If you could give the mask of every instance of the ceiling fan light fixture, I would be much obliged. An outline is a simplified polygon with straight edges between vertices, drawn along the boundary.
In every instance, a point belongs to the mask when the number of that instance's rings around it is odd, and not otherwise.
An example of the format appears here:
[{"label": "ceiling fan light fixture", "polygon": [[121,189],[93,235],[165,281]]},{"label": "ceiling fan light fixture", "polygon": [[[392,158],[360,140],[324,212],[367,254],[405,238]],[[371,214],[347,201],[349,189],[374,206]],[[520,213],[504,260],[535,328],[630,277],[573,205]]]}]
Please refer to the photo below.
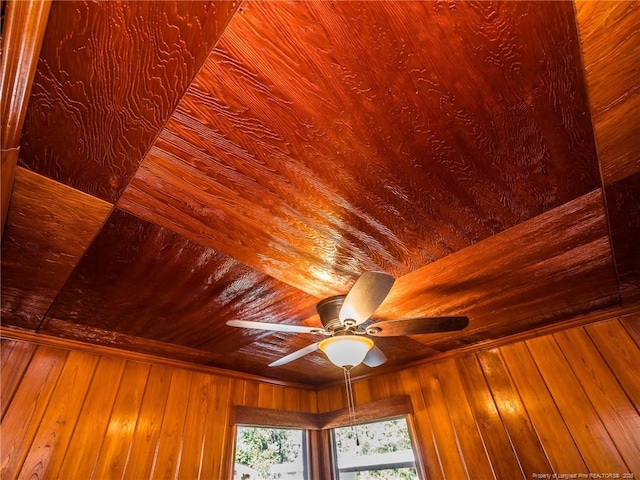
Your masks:
[{"label": "ceiling fan light fixture", "polygon": [[374,342],[369,338],[351,335],[344,335],[327,338],[318,343],[318,347],[327,357],[332,363],[339,367],[347,369],[353,368],[363,362],[368,352],[374,346]]}]

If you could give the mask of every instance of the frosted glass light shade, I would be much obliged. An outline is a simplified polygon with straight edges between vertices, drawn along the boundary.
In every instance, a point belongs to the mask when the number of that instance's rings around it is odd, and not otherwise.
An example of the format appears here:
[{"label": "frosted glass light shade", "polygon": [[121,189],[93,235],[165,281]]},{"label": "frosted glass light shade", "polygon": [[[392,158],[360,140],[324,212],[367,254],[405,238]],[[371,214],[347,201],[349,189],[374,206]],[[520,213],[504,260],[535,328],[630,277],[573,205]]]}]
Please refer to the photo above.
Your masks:
[{"label": "frosted glass light shade", "polygon": [[340,336],[332,337],[322,340],[318,346],[320,350],[324,352],[330,361],[341,368],[351,368],[356,366],[363,362],[367,354],[374,344],[371,339],[364,337],[348,335],[349,336]]}]

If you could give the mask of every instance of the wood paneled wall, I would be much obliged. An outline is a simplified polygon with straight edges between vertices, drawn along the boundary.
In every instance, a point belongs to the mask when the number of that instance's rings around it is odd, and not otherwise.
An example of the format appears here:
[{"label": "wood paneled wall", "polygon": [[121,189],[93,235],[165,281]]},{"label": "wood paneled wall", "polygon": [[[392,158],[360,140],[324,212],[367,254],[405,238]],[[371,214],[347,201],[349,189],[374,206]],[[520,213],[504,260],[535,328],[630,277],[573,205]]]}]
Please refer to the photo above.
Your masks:
[{"label": "wood paneled wall", "polygon": [[177,368],[10,340],[2,340],[2,413],[0,478],[116,479],[125,478],[138,480],[147,478],[214,479],[229,479],[234,432],[230,425],[233,404],[316,413],[316,391],[231,378]]},{"label": "wood paneled wall", "polygon": [[[633,472],[640,479],[640,314],[632,318],[595,323],[491,349],[356,382],[353,386],[357,404],[396,395],[410,395],[413,404],[415,429],[424,467],[429,479],[531,479],[534,473],[546,474],[619,473]],[[343,396],[340,385],[317,392],[320,412],[343,408]]]},{"label": "wood paneled wall", "polygon": [[[592,324],[359,381],[354,384],[357,404],[408,394],[413,404],[415,430],[424,468],[429,479],[530,479],[534,473],[601,473],[640,473],[640,315]],[[184,369],[14,340],[2,340],[2,424],[1,479],[25,478],[132,478],[228,479],[230,475],[233,430],[230,426],[233,404],[322,414],[345,406],[341,384],[317,391],[280,386]]]}]

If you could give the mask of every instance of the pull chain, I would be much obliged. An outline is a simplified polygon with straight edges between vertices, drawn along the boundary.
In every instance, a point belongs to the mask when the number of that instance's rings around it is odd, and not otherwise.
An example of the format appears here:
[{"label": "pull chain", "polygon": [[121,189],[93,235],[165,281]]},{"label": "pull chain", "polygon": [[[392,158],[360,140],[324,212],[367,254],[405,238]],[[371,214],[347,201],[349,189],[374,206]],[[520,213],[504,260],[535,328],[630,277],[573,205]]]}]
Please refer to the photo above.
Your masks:
[{"label": "pull chain", "polygon": [[350,423],[356,438],[356,445],[359,446],[360,444],[357,429],[355,425],[355,405],[351,378],[350,369],[344,367],[345,387],[349,413]]}]

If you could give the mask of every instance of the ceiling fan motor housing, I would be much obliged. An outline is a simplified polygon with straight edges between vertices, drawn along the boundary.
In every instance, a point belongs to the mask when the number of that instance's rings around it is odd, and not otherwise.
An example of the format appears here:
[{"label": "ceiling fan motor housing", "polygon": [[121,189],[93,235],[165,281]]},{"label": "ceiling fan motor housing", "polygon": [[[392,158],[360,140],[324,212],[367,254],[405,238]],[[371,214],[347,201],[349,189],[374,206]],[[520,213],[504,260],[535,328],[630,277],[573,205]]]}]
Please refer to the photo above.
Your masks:
[{"label": "ceiling fan motor housing", "polygon": [[340,295],[327,298],[321,301],[316,305],[316,309],[320,317],[322,324],[327,331],[333,332],[341,329],[345,327],[339,319],[339,314],[345,298],[345,295]]}]

